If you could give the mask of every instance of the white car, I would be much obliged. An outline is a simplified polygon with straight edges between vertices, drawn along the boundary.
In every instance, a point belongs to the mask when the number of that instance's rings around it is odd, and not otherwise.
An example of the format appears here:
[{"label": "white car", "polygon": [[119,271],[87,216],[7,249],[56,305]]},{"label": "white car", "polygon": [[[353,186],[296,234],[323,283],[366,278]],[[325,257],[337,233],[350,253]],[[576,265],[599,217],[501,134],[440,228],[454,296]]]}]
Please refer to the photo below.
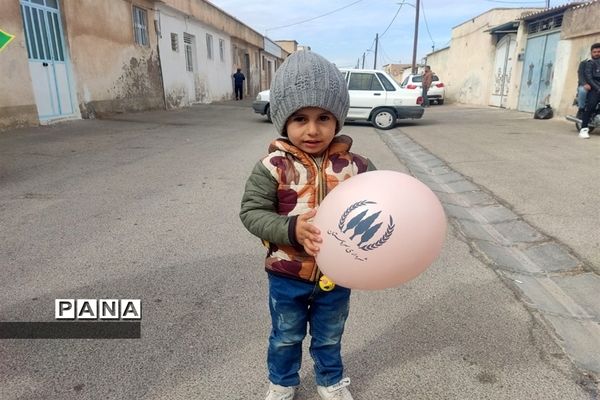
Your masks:
[{"label": "white car", "polygon": [[[420,119],[425,111],[421,106],[422,100],[421,93],[413,90],[401,88],[385,71],[374,70],[352,69],[340,69],[346,80],[350,97],[350,107],[346,121],[370,121],[375,128],[386,130],[394,127],[398,119]],[[270,121],[270,91],[266,90],[259,93],[253,103],[254,112],[267,116]]]},{"label": "white car", "polygon": [[[440,105],[444,104],[445,92],[445,88],[444,83],[440,80],[438,76],[434,74],[432,79],[432,83],[430,88],[427,94],[429,101]],[[418,74],[410,74],[402,81],[401,87],[406,89],[413,90],[422,95],[422,75]]]}]

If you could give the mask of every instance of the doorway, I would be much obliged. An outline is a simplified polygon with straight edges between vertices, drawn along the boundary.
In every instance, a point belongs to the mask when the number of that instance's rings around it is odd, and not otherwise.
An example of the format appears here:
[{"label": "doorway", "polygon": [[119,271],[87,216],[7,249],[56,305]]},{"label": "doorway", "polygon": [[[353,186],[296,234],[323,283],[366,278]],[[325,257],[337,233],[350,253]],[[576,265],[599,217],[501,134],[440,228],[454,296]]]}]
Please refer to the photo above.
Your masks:
[{"label": "doorway", "polygon": [[498,43],[496,49],[493,86],[489,105],[497,107],[506,108],[512,74],[512,62],[516,48],[516,35],[510,34],[506,34]]},{"label": "doorway", "polygon": [[71,70],[65,44],[60,15],[58,0],[21,0],[20,5],[28,55],[30,75],[32,80],[34,94],[40,122],[77,115],[73,102]]},{"label": "doorway", "polygon": [[557,45],[560,38],[560,31],[555,33],[539,35],[528,39],[523,67],[522,77],[519,96],[518,110],[528,112],[533,112],[538,108],[542,107],[550,103],[550,99],[555,63]]}]

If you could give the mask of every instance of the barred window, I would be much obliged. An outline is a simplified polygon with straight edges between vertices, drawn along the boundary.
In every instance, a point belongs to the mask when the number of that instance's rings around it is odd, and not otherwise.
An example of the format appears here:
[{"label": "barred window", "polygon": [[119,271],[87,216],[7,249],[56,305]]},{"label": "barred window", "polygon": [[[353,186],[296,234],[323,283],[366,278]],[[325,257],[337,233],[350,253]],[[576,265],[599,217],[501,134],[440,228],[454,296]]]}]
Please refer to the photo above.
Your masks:
[{"label": "barred window", "polygon": [[133,5],[133,18],[134,34],[135,42],[140,45],[147,46],[149,45],[148,34],[147,15],[147,11],[143,9]]},{"label": "barred window", "polygon": [[208,60],[213,58],[213,39],[212,35],[206,34],[207,55]]},{"label": "barred window", "polygon": [[224,58],[225,50],[225,42],[223,39],[219,39],[219,43],[220,59],[223,63],[225,60],[225,56]]},{"label": "barred window", "polygon": [[194,72],[194,54],[193,50],[194,40],[194,36],[186,33],[185,32],[183,37],[184,41],[185,54],[186,66],[186,70],[190,72]]},{"label": "barred window", "polygon": [[171,45],[172,51],[178,52],[179,51],[178,40],[178,34],[176,33],[171,33]]}]

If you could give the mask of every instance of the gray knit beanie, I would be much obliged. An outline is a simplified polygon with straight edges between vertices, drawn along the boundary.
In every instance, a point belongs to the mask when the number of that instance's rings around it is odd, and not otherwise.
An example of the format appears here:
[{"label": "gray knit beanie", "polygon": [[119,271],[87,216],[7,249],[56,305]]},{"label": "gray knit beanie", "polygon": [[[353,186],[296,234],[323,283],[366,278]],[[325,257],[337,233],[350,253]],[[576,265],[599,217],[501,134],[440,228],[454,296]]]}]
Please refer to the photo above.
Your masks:
[{"label": "gray knit beanie", "polygon": [[298,110],[305,107],[319,107],[332,113],[337,120],[336,134],[340,131],[346,118],[349,107],[349,96],[344,77],[334,65],[321,56],[311,51],[298,51],[291,54],[277,70],[271,84],[270,95],[271,118],[274,125],[280,135],[287,136],[285,129],[286,122],[290,116]]}]

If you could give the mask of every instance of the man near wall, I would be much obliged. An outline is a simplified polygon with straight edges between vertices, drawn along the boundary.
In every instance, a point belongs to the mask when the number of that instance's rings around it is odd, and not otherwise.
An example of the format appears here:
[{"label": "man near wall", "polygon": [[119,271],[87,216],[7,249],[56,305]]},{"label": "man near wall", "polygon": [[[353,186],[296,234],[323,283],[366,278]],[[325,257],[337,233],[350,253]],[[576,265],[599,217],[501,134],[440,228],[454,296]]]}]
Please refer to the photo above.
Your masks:
[{"label": "man near wall", "polygon": [[427,94],[428,91],[432,83],[433,78],[433,74],[430,68],[428,65],[424,67],[424,71],[422,77],[422,92],[423,104],[422,102],[423,107],[428,107],[429,105],[429,100]]},{"label": "man near wall", "polygon": [[234,86],[236,100],[242,100],[243,98],[243,85],[245,78],[244,74],[242,73],[240,68],[238,68],[236,73],[233,74]]},{"label": "man near wall", "polygon": [[585,65],[584,73],[585,83],[590,85],[591,89],[588,93],[585,111],[582,118],[582,127],[579,133],[579,137],[585,139],[589,138],[589,130],[588,125],[594,110],[595,110],[597,105],[600,101],[600,43],[596,43],[591,46],[591,59]]},{"label": "man near wall", "polygon": [[591,86],[586,83],[584,74],[585,70],[585,66],[588,60],[588,59],[581,61],[578,68],[578,79],[577,98],[576,98],[578,109],[577,114],[577,118],[582,118],[585,108],[586,101],[587,97],[587,93],[591,90]]}]

